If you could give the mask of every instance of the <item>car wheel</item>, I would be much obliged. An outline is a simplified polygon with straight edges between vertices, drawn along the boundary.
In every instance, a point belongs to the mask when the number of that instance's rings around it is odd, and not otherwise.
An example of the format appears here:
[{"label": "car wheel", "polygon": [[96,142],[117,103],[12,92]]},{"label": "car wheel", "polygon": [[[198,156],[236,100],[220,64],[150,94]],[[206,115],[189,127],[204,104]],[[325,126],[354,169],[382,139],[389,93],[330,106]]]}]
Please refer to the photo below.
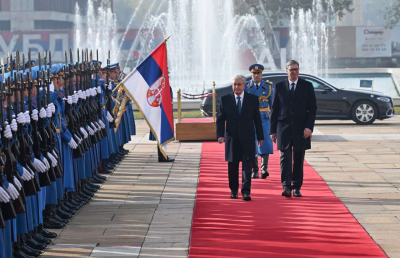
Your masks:
[{"label": "car wheel", "polygon": [[363,125],[367,125],[372,124],[375,120],[377,116],[377,109],[375,105],[371,102],[367,100],[363,100],[356,103],[353,107],[351,113],[352,111],[352,119],[358,124]]}]

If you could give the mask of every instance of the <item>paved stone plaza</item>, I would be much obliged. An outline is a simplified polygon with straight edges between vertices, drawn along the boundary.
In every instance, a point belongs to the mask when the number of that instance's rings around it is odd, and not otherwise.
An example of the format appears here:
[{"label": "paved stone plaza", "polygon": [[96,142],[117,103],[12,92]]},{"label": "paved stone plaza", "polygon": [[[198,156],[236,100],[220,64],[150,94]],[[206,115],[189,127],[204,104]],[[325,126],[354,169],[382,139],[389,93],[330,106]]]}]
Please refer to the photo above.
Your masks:
[{"label": "paved stone plaza", "polygon": [[[190,238],[190,231],[198,178],[202,144],[195,142],[183,143],[175,142],[168,145],[168,154],[177,160],[173,163],[158,163],[156,144],[148,140],[148,126],[144,120],[136,120],[137,134],[126,147],[130,152],[99,190],[90,203],[83,207],[71,221],[65,229],[56,231],[59,235],[43,256],[44,257],[187,257]],[[313,149],[307,152],[306,159],[323,178],[334,192],[343,202],[372,237],[390,257],[400,257],[400,115],[385,121],[376,121],[372,126],[358,126],[350,121],[317,121],[313,139]]]}]

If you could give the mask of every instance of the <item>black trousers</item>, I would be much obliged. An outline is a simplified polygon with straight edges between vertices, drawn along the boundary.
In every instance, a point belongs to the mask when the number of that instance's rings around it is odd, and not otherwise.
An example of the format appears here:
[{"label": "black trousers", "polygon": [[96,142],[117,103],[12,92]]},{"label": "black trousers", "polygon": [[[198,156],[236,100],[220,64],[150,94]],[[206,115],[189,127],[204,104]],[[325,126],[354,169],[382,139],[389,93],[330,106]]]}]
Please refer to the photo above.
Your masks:
[{"label": "black trousers", "polygon": [[[243,155],[242,160],[242,182],[241,193],[244,194],[250,194],[251,188],[251,179],[252,167],[254,162],[254,158],[248,158]],[[228,162],[228,170],[229,186],[231,190],[231,192],[237,193],[238,192],[239,184],[239,163],[241,162],[237,161],[239,162]]]},{"label": "black trousers", "polygon": [[305,151],[293,151],[291,147],[286,150],[280,152],[281,179],[282,184],[283,188],[294,189],[300,189],[303,183],[303,167],[304,163]]}]

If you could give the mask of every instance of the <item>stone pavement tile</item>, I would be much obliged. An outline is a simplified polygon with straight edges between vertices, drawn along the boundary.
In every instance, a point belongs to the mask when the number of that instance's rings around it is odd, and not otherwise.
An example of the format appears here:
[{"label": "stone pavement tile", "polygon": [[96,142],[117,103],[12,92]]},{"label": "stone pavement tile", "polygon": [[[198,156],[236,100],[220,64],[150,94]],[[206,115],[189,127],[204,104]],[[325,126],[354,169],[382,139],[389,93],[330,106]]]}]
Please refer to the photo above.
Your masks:
[{"label": "stone pavement tile", "polygon": [[184,258],[188,257],[188,252],[189,252],[188,248],[168,248],[162,247],[164,248],[154,248],[142,247],[139,257],[154,258]]},{"label": "stone pavement tile", "polygon": [[68,257],[88,257],[91,253],[94,248],[97,244],[59,244],[61,245],[55,244],[57,245],[50,245],[46,251],[41,257],[49,258]]},{"label": "stone pavement tile", "polygon": [[90,256],[91,257],[129,257],[133,258],[134,257],[138,257],[138,256],[140,252],[140,247],[124,246],[115,246],[113,247],[98,247],[94,248]]}]

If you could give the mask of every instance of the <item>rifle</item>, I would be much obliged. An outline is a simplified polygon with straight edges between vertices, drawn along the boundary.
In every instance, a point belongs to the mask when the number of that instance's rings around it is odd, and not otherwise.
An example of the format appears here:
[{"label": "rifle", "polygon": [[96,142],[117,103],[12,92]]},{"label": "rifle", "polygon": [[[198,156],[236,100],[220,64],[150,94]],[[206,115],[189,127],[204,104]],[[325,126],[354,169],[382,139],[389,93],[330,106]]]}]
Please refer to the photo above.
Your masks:
[{"label": "rifle", "polygon": [[[71,64],[68,65],[68,62],[67,51],[65,51],[65,70],[64,74],[65,86],[65,97],[68,98],[68,96],[73,94],[72,83],[73,72],[71,68]],[[68,129],[71,133],[72,136],[76,142],[79,143],[79,142],[75,135],[76,134],[80,135],[78,131],[77,133],[76,121],[73,114],[72,113],[71,106],[72,105],[67,102],[65,104],[65,116],[68,122]],[[76,149],[73,149],[73,155],[75,159],[78,158],[83,157],[83,152],[82,145],[80,143]]]},{"label": "rifle", "polygon": [[[15,114],[19,114],[19,105],[21,109],[20,112],[25,113],[24,97],[23,93],[25,89],[24,88],[24,78],[23,73],[19,74],[19,53],[17,50],[16,61],[17,69],[17,73],[14,74],[14,78],[15,86],[14,88],[15,92],[14,97],[15,95]],[[17,133],[19,145],[19,153],[18,160],[20,165],[26,168],[30,161],[30,157],[31,157],[28,143],[27,143],[25,138],[24,133],[23,125],[18,124],[18,129]],[[37,191],[33,180],[25,181],[19,180],[21,179],[17,177],[20,182],[23,182],[24,191],[26,196],[36,195]],[[18,99],[18,92],[20,95],[20,102]]]},{"label": "rifle", "polygon": [[[106,90],[105,88],[106,96],[106,108],[108,112],[112,115],[112,100],[111,91],[108,87],[109,83],[109,79],[110,61],[110,49],[108,52],[107,67],[106,72],[107,70],[106,77]],[[115,120],[114,120],[108,124],[110,128],[115,128]]]},{"label": "rifle", "polygon": [[[17,169],[17,163],[14,155],[11,149],[11,144],[10,139],[5,139],[3,144],[6,158],[5,169],[5,173],[7,181],[15,186],[14,179],[14,174],[18,174]],[[17,199],[13,201],[13,206],[16,214],[20,214],[25,212],[25,208],[24,205],[26,201],[23,187],[19,191],[19,195]],[[11,114],[11,97],[13,94],[11,90],[11,78],[13,71],[12,67],[10,77],[8,77],[8,92],[6,93],[7,97],[7,119],[9,124],[11,124],[12,117]],[[17,144],[18,146],[18,141],[16,140],[13,145],[15,151],[18,151]],[[9,54],[8,55],[8,59],[11,60]],[[14,139],[14,132],[13,137]]]},{"label": "rifle", "polygon": [[[6,69],[5,71],[4,61],[2,57],[1,62],[1,64],[3,73],[1,83],[1,85],[0,92],[1,90],[0,97],[1,112],[0,116],[3,135],[2,133],[2,139],[3,145],[7,140],[10,141],[4,137],[4,131],[7,124],[5,123],[4,112],[5,89],[5,83],[6,85],[5,77]],[[1,213],[5,221],[16,218],[16,213],[14,209],[13,202],[10,198],[10,202],[6,203],[1,203]],[[1,152],[0,159],[0,186],[4,189],[5,189],[3,181],[3,176],[5,172],[6,158],[6,154],[2,151],[0,151]]]},{"label": "rifle", "polygon": [[[42,140],[40,135],[37,129],[37,121],[36,121],[32,119],[31,122],[32,130],[32,134],[33,140],[28,134],[30,141],[29,145],[33,147],[29,151],[35,153],[35,149],[39,149],[39,144]],[[33,88],[33,84],[32,75],[33,75],[31,66],[31,62],[29,61],[29,70],[27,74],[27,84],[26,88],[28,91],[28,106],[29,112],[31,115],[33,110],[32,101],[32,96],[31,92]],[[34,173],[34,179],[36,190],[39,191],[41,190],[40,183],[38,178],[37,173]],[[30,50],[28,53],[28,57],[30,61],[31,59],[31,53]],[[31,162],[29,159],[29,163],[31,166]],[[33,172],[36,169],[32,169]]]},{"label": "rifle", "polygon": [[[47,118],[49,119],[49,123],[47,123],[46,129],[49,135],[49,139],[47,147],[47,151],[51,153],[52,151],[56,152],[58,158],[59,154],[55,147],[55,137],[56,129],[53,122],[52,123],[52,118]],[[50,102],[50,93],[51,75],[50,70],[51,72],[51,53],[49,50],[49,69],[47,68],[46,57],[45,60],[45,66],[46,68],[45,72],[47,75],[47,79],[45,80],[46,92],[46,98],[47,106]],[[62,171],[60,161],[57,157],[57,166],[53,168],[56,178],[62,178]]]},{"label": "rifle", "polygon": [[[98,73],[101,68],[99,64],[98,51],[97,49],[96,52],[96,63],[95,70],[94,70],[96,75],[95,78],[95,87],[98,87],[99,85],[99,78]],[[101,92],[99,95],[98,93],[97,100],[98,100],[97,105],[98,116],[99,120],[102,120],[102,111],[103,107],[102,102],[102,97]],[[101,133],[101,139],[102,139],[107,136],[107,132],[106,128],[102,128]]]},{"label": "rifle", "polygon": [[[44,118],[39,118],[38,123],[37,132],[40,132],[41,140],[38,144],[38,148],[34,152],[35,157],[39,160],[41,160],[41,153],[45,153],[47,144],[46,143],[49,136],[45,130],[45,123]],[[36,87],[37,91],[37,109],[40,113],[40,111],[42,107],[42,98],[40,94],[40,88],[42,87],[43,83],[42,78],[44,78],[41,69],[41,62],[40,51],[38,54],[39,71],[38,69],[37,74],[37,83]],[[39,173],[39,178],[40,186],[46,186],[51,185],[51,182],[55,181],[55,175],[50,175],[50,170],[47,171],[43,173]]]}]

